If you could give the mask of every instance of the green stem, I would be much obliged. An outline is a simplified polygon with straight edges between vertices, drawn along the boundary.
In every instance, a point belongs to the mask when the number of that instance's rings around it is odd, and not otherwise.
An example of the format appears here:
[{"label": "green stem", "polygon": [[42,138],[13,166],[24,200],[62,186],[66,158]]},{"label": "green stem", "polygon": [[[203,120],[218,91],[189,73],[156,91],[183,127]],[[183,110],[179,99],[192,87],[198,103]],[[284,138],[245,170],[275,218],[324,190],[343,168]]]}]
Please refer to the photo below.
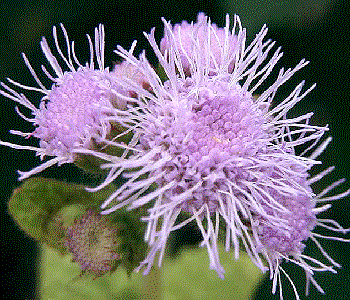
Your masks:
[{"label": "green stem", "polygon": [[149,273],[145,276],[143,278],[144,283],[143,284],[143,295],[142,299],[145,300],[161,300],[162,298],[161,277],[161,272],[158,266],[154,265]]}]

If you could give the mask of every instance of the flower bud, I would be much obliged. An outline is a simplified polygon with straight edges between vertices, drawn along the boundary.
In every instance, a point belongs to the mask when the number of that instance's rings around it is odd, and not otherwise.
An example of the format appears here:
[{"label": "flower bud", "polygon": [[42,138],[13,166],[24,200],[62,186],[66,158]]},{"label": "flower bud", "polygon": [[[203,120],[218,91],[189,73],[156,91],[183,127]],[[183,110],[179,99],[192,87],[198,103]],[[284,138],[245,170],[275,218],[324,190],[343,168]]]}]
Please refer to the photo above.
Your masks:
[{"label": "flower bud", "polygon": [[113,272],[121,259],[121,255],[118,251],[121,241],[118,235],[118,227],[112,224],[107,218],[102,216],[90,208],[85,214],[75,220],[74,224],[67,229],[67,234],[65,242],[68,251],[73,254],[73,261],[77,262],[81,267],[83,273],[91,274],[98,277],[108,272]]}]

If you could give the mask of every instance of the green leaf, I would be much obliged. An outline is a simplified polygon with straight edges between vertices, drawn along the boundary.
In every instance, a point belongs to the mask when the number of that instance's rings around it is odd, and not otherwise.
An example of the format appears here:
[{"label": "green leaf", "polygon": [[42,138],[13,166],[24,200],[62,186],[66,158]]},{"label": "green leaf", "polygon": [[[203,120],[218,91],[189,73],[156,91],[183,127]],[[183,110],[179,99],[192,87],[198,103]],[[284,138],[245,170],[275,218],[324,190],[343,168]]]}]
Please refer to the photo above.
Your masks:
[{"label": "green leaf", "polygon": [[72,255],[62,256],[48,247],[42,246],[41,257],[39,264],[39,298],[45,300],[49,299],[60,300],[91,300],[96,299],[100,300],[119,299],[139,299],[141,295],[142,283],[142,276],[139,274],[133,274],[130,281],[124,269],[119,268],[111,275],[107,275],[97,278],[84,276],[80,276],[81,272],[80,267],[76,264],[71,263]]},{"label": "green leaf", "polygon": [[163,299],[170,300],[198,300],[221,299],[240,300],[251,299],[256,287],[263,276],[261,272],[252,262],[245,252],[241,252],[239,260],[235,260],[233,252],[226,252],[223,246],[219,244],[220,261],[225,270],[225,279],[220,279],[215,271],[209,269],[209,257],[206,249],[193,249],[183,252],[179,258],[166,262],[163,269],[163,277],[164,295]]},{"label": "green leaf", "polygon": [[14,190],[12,195],[8,204],[8,209],[10,214],[22,230],[24,230],[28,235],[41,242],[46,243],[63,254],[67,252],[62,244],[62,240],[65,234],[65,230],[74,220],[76,216],[83,213],[89,207],[98,207],[114,190],[114,186],[109,186],[102,190],[95,193],[91,193],[85,190],[85,186],[76,184],[63,182],[56,180],[38,177],[34,177],[25,181],[21,186]]},{"label": "green leaf", "polygon": [[[209,269],[209,259],[206,249],[199,248],[183,251],[177,259],[171,259],[166,257],[160,270],[160,283],[155,283],[162,290],[163,300],[198,300],[221,299],[239,300],[252,299],[254,291],[262,277],[260,270],[254,265],[245,253],[241,253],[238,262],[234,258],[232,252],[226,253],[221,245],[220,252],[221,262],[226,271],[224,280],[220,279],[214,271]],[[132,273],[129,279],[124,270],[119,268],[115,273],[94,279],[79,276],[80,271],[77,266],[70,263],[70,256],[62,257],[47,247],[43,247],[40,263],[40,299],[71,300],[83,300],[96,299],[100,300],[117,299],[144,299],[151,286],[145,287],[148,281],[141,273]]]}]

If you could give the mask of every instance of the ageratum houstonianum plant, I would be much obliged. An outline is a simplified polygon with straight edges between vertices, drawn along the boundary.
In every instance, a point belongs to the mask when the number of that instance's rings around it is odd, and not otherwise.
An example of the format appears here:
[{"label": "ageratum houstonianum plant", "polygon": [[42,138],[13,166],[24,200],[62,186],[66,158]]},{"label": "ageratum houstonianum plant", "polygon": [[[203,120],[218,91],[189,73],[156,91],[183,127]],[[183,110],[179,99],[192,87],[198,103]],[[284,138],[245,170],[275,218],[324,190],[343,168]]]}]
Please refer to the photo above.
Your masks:
[{"label": "ageratum houstonianum plant", "polygon": [[[41,47],[55,74],[42,67],[44,73],[53,83],[51,88],[46,88],[24,54],[25,62],[38,85],[34,88],[9,79],[10,84],[1,84],[0,94],[31,110],[32,114],[29,118],[16,109],[20,116],[35,126],[31,133],[11,132],[26,138],[33,137],[39,139],[39,147],[26,146],[0,141],[0,144],[14,148],[35,151],[41,158],[52,157],[29,172],[20,172],[20,179],[24,179],[55,164],[72,163],[84,157],[95,157],[100,163],[96,165],[109,173],[98,187],[89,189],[92,193],[107,186],[123,175],[124,181],[102,205],[103,214],[109,214],[124,206],[131,208],[148,207],[148,214],[142,218],[147,224],[145,238],[150,248],[147,256],[138,269],[144,268],[144,275],[149,272],[156,258],[161,266],[169,234],[192,221],[196,222],[203,235],[202,245],[207,248],[211,266],[222,279],[224,274],[217,247],[220,232],[226,232],[226,251],[232,249],[237,260],[242,247],[262,272],[270,272],[274,294],[279,286],[282,299],[281,275],[285,275],[292,285],[297,299],[298,293],[293,281],[280,265],[284,260],[293,262],[305,271],[308,289],[310,281],[320,292],[324,292],[313,277],[315,272],[329,271],[335,273],[335,268],[340,267],[321,246],[320,239],[348,241],[337,236],[323,236],[313,230],[318,226],[342,234],[349,232],[334,220],[324,219],[319,215],[332,206],[327,202],[347,197],[350,191],[334,195],[334,188],[343,183],[343,179],[335,182],[318,194],[313,193],[313,185],[333,171],[333,166],[312,177],[310,169],[321,162],[317,160],[332,138],[321,139],[329,128],[310,124],[311,113],[290,118],[289,113],[316,85],[307,86],[301,81],[285,99],[275,99],[279,88],[309,62],[303,60],[291,69],[280,69],[274,82],[264,89],[262,88],[282,55],[280,48],[273,50],[275,43],[265,39],[267,28],[263,27],[250,45],[246,46],[246,32],[236,15],[231,31],[228,17],[224,28],[217,27],[203,14],[199,14],[197,22],[172,25],[164,20],[164,36],[158,47],[154,35],[154,29],[146,36],[159,62],[157,69],[148,61],[144,52],[137,58],[133,53],[137,42],[128,51],[119,46],[116,52],[124,60],[111,71],[104,66],[104,26],[95,29],[95,42],[88,36],[91,60],[84,65],[79,62],[65,29],[61,25],[67,50],[65,55],[60,47],[56,27],[53,32],[56,49],[59,55],[55,58],[44,37]],[[68,247],[79,262],[84,250],[73,233],[80,233],[79,222],[70,229]],[[305,241],[312,240],[325,259],[319,261],[304,254]],[[38,108],[23,94],[12,88],[11,84],[21,89],[38,92],[43,95]],[[99,274],[101,265],[93,258],[88,268]],[[188,217],[184,222],[176,221],[181,213]],[[109,271],[113,259],[107,258]],[[96,55],[97,69],[94,63]]]},{"label": "ageratum houstonianum plant", "polygon": [[[315,272],[329,271],[335,273],[335,267],[340,267],[321,246],[320,239],[348,241],[336,236],[324,236],[314,232],[315,226],[323,227],[333,232],[346,234],[347,230],[333,220],[323,218],[318,216],[332,206],[324,203],[346,197],[350,191],[335,195],[331,192],[345,180],[335,182],[318,194],[313,193],[312,185],[333,171],[333,166],[310,178],[310,168],[321,163],[317,158],[329,144],[331,137],[321,140],[328,128],[310,124],[312,113],[289,118],[289,111],[314,89],[315,84],[305,88],[305,81],[297,85],[291,93],[281,101],[274,102],[277,91],[284,84],[299,70],[307,65],[308,61],[302,60],[292,69],[280,69],[275,81],[264,90],[260,88],[269,76],[282,55],[280,48],[273,50],[275,43],[265,39],[267,28],[263,27],[250,45],[246,46],[246,31],[241,25],[239,17],[235,16],[232,30],[229,29],[229,16],[223,29],[213,25],[207,17],[200,13],[197,24],[184,22],[174,26],[164,20],[164,37],[159,47],[155,41],[154,30],[145,35],[158,59],[166,79],[159,75],[147,59],[144,52],[137,58],[133,53],[136,41],[129,52],[119,46],[116,53],[145,76],[150,88],[146,89],[126,78],[118,80],[118,84],[138,95],[136,99],[118,94],[127,103],[127,109],[120,114],[110,117],[111,121],[119,123],[134,133],[134,139],[124,148],[131,153],[128,158],[113,157],[100,153],[99,157],[109,162],[101,167],[110,170],[108,177],[96,190],[110,183],[122,173],[127,180],[102,204],[103,214],[109,214],[126,205],[131,209],[151,204],[148,215],[143,218],[148,225],[145,237],[150,247],[148,255],[138,269],[144,268],[144,275],[149,272],[158,253],[158,262],[160,267],[169,233],[194,220],[203,234],[202,246],[207,248],[211,266],[222,279],[225,272],[221,264],[217,247],[219,232],[226,229],[226,251],[232,249],[237,260],[242,246],[262,272],[269,271],[274,293],[279,285],[282,299],[281,275],[286,275],[299,299],[298,292],[292,280],[280,265],[284,261],[291,261],[305,270],[308,291],[310,281],[323,294],[322,290],[313,277]],[[323,255],[325,261],[319,261],[303,253],[307,239],[312,240]],[[176,222],[180,213],[187,215],[187,221]],[[81,153],[92,154],[87,148]]]}]

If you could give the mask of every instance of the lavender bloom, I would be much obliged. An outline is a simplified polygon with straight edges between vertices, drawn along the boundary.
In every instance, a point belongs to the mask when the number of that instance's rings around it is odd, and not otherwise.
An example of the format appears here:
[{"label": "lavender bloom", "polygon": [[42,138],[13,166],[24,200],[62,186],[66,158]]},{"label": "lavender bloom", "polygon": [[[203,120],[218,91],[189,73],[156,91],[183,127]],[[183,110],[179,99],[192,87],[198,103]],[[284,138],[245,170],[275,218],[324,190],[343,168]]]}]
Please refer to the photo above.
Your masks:
[{"label": "lavender bloom", "polygon": [[[264,41],[267,31],[265,25],[249,46],[245,45],[246,35],[239,18],[235,16],[233,30],[229,31],[229,17],[227,17],[222,52],[212,48],[211,39],[217,30],[205,17],[205,32],[199,38],[195,30],[191,31],[192,50],[186,50],[182,40],[178,39],[170,23],[164,21],[167,46],[163,53],[156,43],[153,30],[146,35],[167,77],[164,83],[143,54],[137,59],[133,54],[134,44],[129,52],[119,47],[117,53],[147,78],[151,89],[144,89],[128,78],[120,79],[118,84],[138,95],[136,99],[119,94],[127,103],[127,109],[112,119],[134,133],[133,138],[128,145],[122,146],[129,154],[128,158],[108,156],[102,153],[96,155],[109,162],[101,167],[111,169],[104,183],[91,191],[101,188],[113,181],[121,174],[128,180],[111,195],[102,206],[106,215],[128,204],[130,209],[153,203],[148,215],[143,218],[148,225],[145,237],[150,246],[150,252],[139,268],[146,267],[144,273],[149,272],[158,252],[161,265],[169,233],[195,219],[203,235],[202,246],[207,247],[211,268],[216,270],[221,278],[224,274],[217,248],[220,219],[226,223],[226,250],[233,249],[237,260],[241,244],[262,272],[270,271],[274,293],[278,283],[282,299],[281,273],[290,280],[298,299],[298,293],[292,281],[282,268],[281,263],[285,260],[291,261],[303,268],[307,278],[319,291],[324,292],[312,277],[315,271],[335,272],[334,267],[340,267],[324,250],[317,239],[322,238],[344,241],[341,237],[323,236],[312,231],[317,225],[344,234],[348,231],[333,220],[317,218],[318,214],[330,208],[330,204],[321,203],[343,198],[349,195],[350,190],[338,195],[329,196],[333,189],[345,180],[338,180],[316,196],[311,185],[331,172],[334,168],[329,168],[314,177],[309,176],[310,169],[321,162],[316,160],[332,139],[319,143],[328,128],[309,124],[313,113],[309,113],[288,119],[288,112],[316,86],[304,89],[304,81],[297,85],[290,95],[277,105],[272,105],[276,92],[296,72],[308,64],[304,59],[292,69],[280,70],[275,82],[257,96],[253,95],[270,74],[282,55],[279,48],[267,59],[275,43],[269,40]],[[311,238],[325,258],[326,264],[304,254],[304,242]],[[175,223],[180,212],[187,214],[189,219],[181,223]],[[189,77],[183,62],[184,54],[191,68]],[[230,48],[231,36],[236,36],[235,46]],[[233,71],[228,67],[234,60]],[[218,57],[213,64],[212,57]]]},{"label": "lavender bloom", "polygon": [[[10,79],[7,80],[14,85],[26,90],[39,92],[44,95],[41,100],[40,107],[36,107],[27,99],[25,95],[17,92],[5,84],[1,83],[3,90],[0,89],[1,94],[31,110],[33,117],[29,118],[25,116],[16,108],[17,112],[22,118],[35,126],[35,131],[28,133],[12,130],[11,133],[22,136],[26,138],[35,137],[39,139],[39,147],[25,146],[0,141],[0,144],[14,148],[34,151],[42,160],[47,156],[54,157],[29,172],[19,172],[21,180],[39,172],[55,164],[71,163],[75,161],[78,152],[82,149],[94,149],[95,145],[103,144],[112,130],[110,122],[105,118],[109,115],[117,113],[120,101],[114,94],[115,89],[123,93],[115,84],[114,76],[104,65],[104,29],[102,25],[95,29],[95,37],[94,44],[89,35],[90,61],[83,66],[77,59],[74,48],[74,42],[70,43],[66,30],[61,23],[61,28],[65,39],[67,50],[67,56],[63,53],[59,45],[56,27],[52,29],[57,52],[68,68],[68,71],[64,71],[53,54],[45,38],[41,42],[41,48],[56,75],[51,75],[43,65],[42,70],[53,83],[51,89],[46,88],[40,80],[25,55],[23,57],[26,64],[39,87],[26,86]],[[96,56],[97,68],[95,68],[94,56]]]},{"label": "lavender bloom", "polygon": [[[202,56],[202,59],[209,59],[209,65],[212,70],[211,73],[212,75],[215,69],[219,65],[225,66],[231,73],[233,69],[235,57],[234,56],[236,44],[236,36],[232,34],[228,31],[217,27],[216,24],[211,24],[207,22],[207,19],[204,13],[199,13],[195,24],[184,21],[180,24],[175,24],[169,32],[169,28],[165,29],[164,36],[160,43],[160,49],[163,54],[170,48],[172,44],[173,39],[178,46],[178,54],[183,70],[187,75],[191,75],[191,56],[196,53],[195,51],[195,43],[201,44],[204,46],[209,46],[213,55],[209,57]],[[204,47],[202,50],[207,51]]]}]

